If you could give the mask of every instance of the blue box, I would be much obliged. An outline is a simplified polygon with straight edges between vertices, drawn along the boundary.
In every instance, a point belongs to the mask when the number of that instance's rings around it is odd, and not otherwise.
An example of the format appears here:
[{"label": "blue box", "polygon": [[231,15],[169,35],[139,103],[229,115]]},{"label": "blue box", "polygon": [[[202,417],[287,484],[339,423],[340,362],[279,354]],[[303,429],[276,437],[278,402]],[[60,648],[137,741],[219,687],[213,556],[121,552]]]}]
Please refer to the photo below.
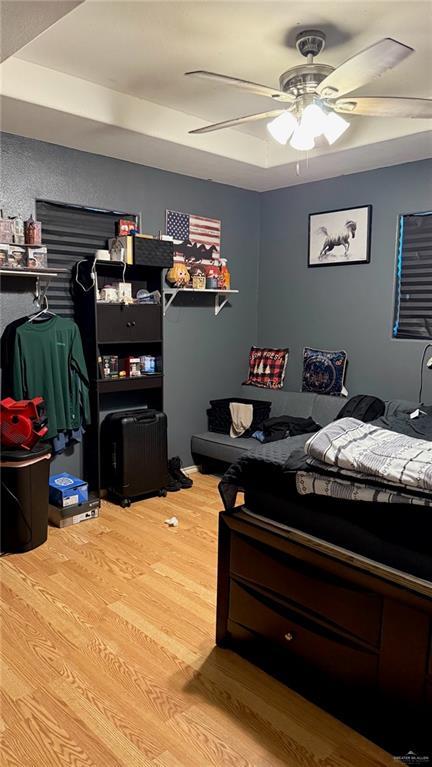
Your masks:
[{"label": "blue box", "polygon": [[62,472],[51,476],[49,480],[49,499],[50,503],[60,508],[63,508],[79,504],[88,501],[88,484],[82,480],[66,472]]}]

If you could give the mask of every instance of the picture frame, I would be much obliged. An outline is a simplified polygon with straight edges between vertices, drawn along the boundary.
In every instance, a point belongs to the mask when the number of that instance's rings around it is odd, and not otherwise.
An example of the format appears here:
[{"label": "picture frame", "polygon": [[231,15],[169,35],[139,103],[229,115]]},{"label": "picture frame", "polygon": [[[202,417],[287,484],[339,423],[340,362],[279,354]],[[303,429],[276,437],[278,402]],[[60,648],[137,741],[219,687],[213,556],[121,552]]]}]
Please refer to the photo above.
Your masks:
[{"label": "picture frame", "polygon": [[351,264],[363,264],[370,263],[370,241],[372,213],[372,204],[320,212],[309,214],[308,241],[308,264],[310,268]]}]

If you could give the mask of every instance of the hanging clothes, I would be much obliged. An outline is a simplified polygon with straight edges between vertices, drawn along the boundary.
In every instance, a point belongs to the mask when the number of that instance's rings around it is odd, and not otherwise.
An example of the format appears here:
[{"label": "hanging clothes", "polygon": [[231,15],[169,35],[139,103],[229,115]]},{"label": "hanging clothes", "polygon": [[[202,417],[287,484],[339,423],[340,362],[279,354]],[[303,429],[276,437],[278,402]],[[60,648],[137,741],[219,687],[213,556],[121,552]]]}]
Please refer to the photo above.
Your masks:
[{"label": "hanging clothes", "polygon": [[1,338],[1,356],[2,378],[2,399],[13,395],[13,369],[15,342],[17,328],[28,321],[28,317],[25,316],[13,321],[9,324],[5,328]]},{"label": "hanging clothes", "polygon": [[45,439],[51,439],[57,436],[59,432],[78,429],[90,422],[89,391],[89,383],[80,334],[78,327],[73,321],[56,315],[42,322],[26,322],[16,328],[13,367],[13,394],[16,400],[42,396],[46,404],[48,423],[48,432]]}]

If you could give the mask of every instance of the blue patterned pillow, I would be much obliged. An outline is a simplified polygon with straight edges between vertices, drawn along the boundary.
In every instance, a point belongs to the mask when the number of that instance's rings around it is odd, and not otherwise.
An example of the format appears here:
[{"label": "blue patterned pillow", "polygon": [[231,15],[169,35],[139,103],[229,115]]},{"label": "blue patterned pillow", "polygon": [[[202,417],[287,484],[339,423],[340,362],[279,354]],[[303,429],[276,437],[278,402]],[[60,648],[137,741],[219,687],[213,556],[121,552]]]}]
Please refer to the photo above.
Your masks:
[{"label": "blue patterned pillow", "polygon": [[335,351],[319,350],[306,347],[304,353],[302,391],[328,395],[340,395],[344,385],[344,381],[347,359],[347,355],[345,351]]}]

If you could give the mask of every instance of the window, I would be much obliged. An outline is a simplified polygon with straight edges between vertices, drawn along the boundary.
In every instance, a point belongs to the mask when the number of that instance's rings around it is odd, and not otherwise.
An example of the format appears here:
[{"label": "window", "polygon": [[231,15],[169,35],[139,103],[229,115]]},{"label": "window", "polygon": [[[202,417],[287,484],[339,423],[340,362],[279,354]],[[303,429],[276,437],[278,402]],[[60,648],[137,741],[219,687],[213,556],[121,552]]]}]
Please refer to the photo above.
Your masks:
[{"label": "window", "polygon": [[432,339],[432,212],[401,215],[399,221],[399,227],[395,311],[395,321],[392,335],[397,338],[426,339]]},{"label": "window", "polygon": [[71,271],[61,276],[48,289],[49,308],[65,317],[73,318],[74,314],[74,304],[70,289],[71,273],[73,267],[76,262],[86,258],[93,259],[97,249],[106,249],[108,239],[116,235],[115,225],[119,218],[125,218],[138,221],[137,216],[123,213],[73,205],[36,200],[36,218],[42,222],[42,240],[48,247],[48,263],[51,268],[65,268]]}]

